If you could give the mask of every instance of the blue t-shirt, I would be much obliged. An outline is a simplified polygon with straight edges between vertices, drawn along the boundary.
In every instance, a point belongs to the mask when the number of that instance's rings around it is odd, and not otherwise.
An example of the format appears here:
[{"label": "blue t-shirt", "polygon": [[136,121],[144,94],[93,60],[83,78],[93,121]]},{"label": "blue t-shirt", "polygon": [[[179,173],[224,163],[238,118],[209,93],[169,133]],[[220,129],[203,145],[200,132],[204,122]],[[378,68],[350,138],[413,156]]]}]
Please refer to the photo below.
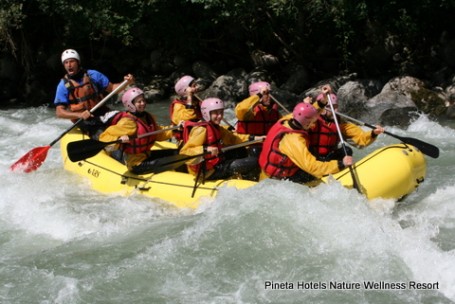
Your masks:
[{"label": "blue t-shirt", "polygon": [[[98,92],[104,92],[110,82],[108,78],[103,74],[95,70],[87,70],[87,73],[90,78],[92,82],[97,88]],[[62,78],[57,86],[56,95],[54,101],[54,105],[69,105],[70,101],[69,100],[69,91],[65,86],[65,82]],[[82,84],[83,78],[75,80],[80,84]]]}]

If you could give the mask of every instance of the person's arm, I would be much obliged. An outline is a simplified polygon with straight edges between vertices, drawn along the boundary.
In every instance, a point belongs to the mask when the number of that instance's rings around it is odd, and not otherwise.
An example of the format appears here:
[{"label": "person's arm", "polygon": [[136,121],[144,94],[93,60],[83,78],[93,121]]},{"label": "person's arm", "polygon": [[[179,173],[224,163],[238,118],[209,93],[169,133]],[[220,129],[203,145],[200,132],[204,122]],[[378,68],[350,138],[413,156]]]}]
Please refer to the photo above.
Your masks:
[{"label": "person's arm", "polygon": [[[121,83],[113,83],[109,82],[104,91],[111,92],[121,85]],[[124,76],[124,80],[127,80],[129,85],[133,84],[135,81],[135,79],[133,75],[132,74],[128,74]]]},{"label": "person's arm", "polygon": [[108,127],[104,132],[100,134],[99,139],[100,141],[107,142],[118,140],[121,137],[126,135],[127,136],[132,136],[136,134],[137,128],[136,122],[132,119],[125,117],[121,119],[120,119],[117,124]]},{"label": "person's arm", "polygon": [[[157,141],[164,141],[172,138],[174,134],[174,131],[172,130],[168,130],[166,131],[161,132],[157,134],[156,133],[156,137]],[[157,128],[157,130],[161,130],[171,128],[175,126],[162,126],[158,125]]]},{"label": "person's arm", "polygon": [[258,95],[253,95],[245,99],[236,105],[235,110],[235,114],[238,120],[244,121],[245,120],[249,120],[253,119],[254,115],[254,108],[260,101],[260,96]]},{"label": "person's arm", "polygon": [[[181,149],[179,153],[191,156],[200,154],[204,153],[204,148],[203,146],[205,142],[206,136],[206,132],[207,132],[205,127],[194,127],[191,131],[188,140],[185,145]],[[198,164],[204,159],[201,157],[192,159],[187,162],[187,164]]]},{"label": "person's arm", "polygon": [[54,104],[56,107],[56,116],[59,118],[77,120],[81,118],[85,120],[93,116],[89,111],[77,112],[70,111],[69,108],[70,103],[69,98],[69,94],[68,90],[65,86],[63,79],[62,79],[57,86],[54,100]]},{"label": "person's arm", "polygon": [[251,135],[247,134],[242,134],[234,133],[225,128],[221,127],[220,129],[222,141],[223,141],[223,146],[228,146],[241,143],[249,140]]},{"label": "person's arm", "polygon": [[373,143],[378,135],[374,135],[373,131],[368,130],[368,131],[364,130],[359,126],[349,122],[345,123],[342,123],[340,126],[343,134],[346,138],[352,140],[359,148],[365,147]]},{"label": "person's arm", "polygon": [[294,164],[304,171],[318,178],[328,174],[332,174],[340,171],[337,159],[329,162],[322,162],[317,160],[310,152],[307,148],[305,139],[299,134],[294,133],[290,133],[283,136],[282,140],[280,141],[279,148],[281,152],[289,157]]},{"label": "person's arm", "polygon": [[179,103],[175,103],[174,106],[173,112],[173,116],[171,118],[172,124],[173,122],[176,126],[181,121],[187,121],[197,119],[197,114],[194,108],[189,108],[189,107]]},{"label": "person's arm", "polygon": [[57,105],[56,108],[56,116],[59,118],[70,119],[74,119],[76,120],[81,119],[86,120],[94,116],[89,112],[91,111],[86,110],[82,112],[75,112],[69,111],[65,105]]}]

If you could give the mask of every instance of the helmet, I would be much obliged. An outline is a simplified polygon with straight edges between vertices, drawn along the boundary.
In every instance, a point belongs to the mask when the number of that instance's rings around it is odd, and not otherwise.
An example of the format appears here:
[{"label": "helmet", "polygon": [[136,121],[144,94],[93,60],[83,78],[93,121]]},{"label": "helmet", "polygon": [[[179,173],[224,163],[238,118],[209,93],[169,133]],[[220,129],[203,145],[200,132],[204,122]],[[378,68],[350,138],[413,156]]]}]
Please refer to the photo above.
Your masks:
[{"label": "helmet", "polygon": [[271,88],[270,83],[261,81],[262,82],[258,82],[252,83],[249,87],[249,92],[250,96],[257,94],[261,92],[262,88],[267,88],[269,91]]},{"label": "helmet", "polygon": [[144,92],[140,89],[135,87],[129,89],[123,94],[122,98],[122,102],[125,108],[129,111],[134,113],[135,111],[136,113],[136,107],[133,102],[134,99],[138,96],[144,94]]},{"label": "helmet", "polygon": [[[330,99],[333,105],[338,105],[337,98],[336,94],[330,93]],[[325,97],[323,93],[322,93],[318,95],[316,99],[316,100],[320,101],[318,100],[324,100]]]},{"label": "helmet", "polygon": [[203,118],[206,121],[210,121],[210,112],[215,110],[224,109],[224,103],[221,99],[217,98],[206,98],[201,104],[201,110]]},{"label": "helmet", "polygon": [[319,114],[317,110],[315,109],[313,105],[306,103],[302,102],[298,104],[294,107],[293,114],[293,118],[298,122],[299,122],[302,127],[308,126],[311,122],[312,123]]},{"label": "helmet", "polygon": [[190,76],[186,75],[179,79],[175,85],[175,90],[177,94],[181,96],[185,96],[185,92],[186,90],[194,80],[194,78]]},{"label": "helmet", "polygon": [[63,64],[65,60],[72,58],[78,60],[80,63],[80,57],[78,53],[78,52],[73,49],[68,49],[64,51],[63,52],[61,56],[61,60]]}]

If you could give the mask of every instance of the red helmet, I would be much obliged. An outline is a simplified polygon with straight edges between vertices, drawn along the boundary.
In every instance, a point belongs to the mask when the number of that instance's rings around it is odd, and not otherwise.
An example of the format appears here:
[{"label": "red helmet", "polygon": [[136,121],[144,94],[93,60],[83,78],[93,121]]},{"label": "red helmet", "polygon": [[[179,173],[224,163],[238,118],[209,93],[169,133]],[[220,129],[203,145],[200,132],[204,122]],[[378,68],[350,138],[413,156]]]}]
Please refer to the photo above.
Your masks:
[{"label": "red helmet", "polygon": [[319,114],[317,110],[315,109],[313,105],[306,103],[302,102],[298,104],[294,107],[293,114],[293,118],[298,122],[299,122],[302,127],[308,126],[313,122],[315,121]]},{"label": "red helmet", "polygon": [[262,89],[265,88],[270,91],[271,87],[271,86],[268,82],[260,81],[262,82],[258,82],[252,83],[249,87],[249,92],[250,96],[255,95],[261,92]]},{"label": "red helmet", "polygon": [[[336,94],[330,93],[330,99],[333,105],[338,105],[337,98]],[[325,97],[323,93],[322,93],[318,95],[316,99],[316,100],[320,101],[318,100],[324,100]]]},{"label": "red helmet", "polygon": [[185,96],[186,90],[194,80],[194,78],[190,76],[186,75],[179,79],[175,85],[175,90],[177,94],[181,96]]},{"label": "red helmet", "polygon": [[136,113],[136,107],[133,102],[134,99],[138,96],[144,94],[144,92],[140,89],[135,87],[129,89],[123,94],[122,98],[122,102],[125,108],[129,111],[134,113],[135,111]]},{"label": "red helmet", "polygon": [[215,110],[224,109],[224,103],[221,99],[217,98],[206,98],[201,104],[201,110],[203,118],[206,121],[210,121],[210,112]]}]

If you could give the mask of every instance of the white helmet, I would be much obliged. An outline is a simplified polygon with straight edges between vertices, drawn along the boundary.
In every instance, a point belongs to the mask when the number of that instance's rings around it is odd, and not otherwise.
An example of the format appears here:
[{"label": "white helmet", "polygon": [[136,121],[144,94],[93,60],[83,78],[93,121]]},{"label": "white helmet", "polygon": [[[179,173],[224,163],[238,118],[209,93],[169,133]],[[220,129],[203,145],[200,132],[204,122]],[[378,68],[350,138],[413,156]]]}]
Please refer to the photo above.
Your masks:
[{"label": "white helmet", "polygon": [[201,110],[203,118],[206,121],[210,121],[210,112],[215,110],[224,109],[224,103],[221,99],[217,98],[206,98],[201,104]]},{"label": "white helmet", "polygon": [[194,78],[190,76],[186,75],[181,78],[178,81],[175,85],[175,90],[177,94],[181,96],[185,96],[186,90],[194,80]]},{"label": "white helmet", "polygon": [[78,52],[73,49],[68,49],[64,51],[63,52],[61,56],[61,61],[63,64],[65,60],[72,58],[78,60],[80,64],[80,57],[78,53]]},{"label": "white helmet", "polygon": [[129,111],[133,113],[136,112],[136,107],[133,102],[136,97],[140,95],[144,94],[144,93],[141,89],[134,87],[129,89],[123,94],[122,98],[122,102],[125,108]]}]

